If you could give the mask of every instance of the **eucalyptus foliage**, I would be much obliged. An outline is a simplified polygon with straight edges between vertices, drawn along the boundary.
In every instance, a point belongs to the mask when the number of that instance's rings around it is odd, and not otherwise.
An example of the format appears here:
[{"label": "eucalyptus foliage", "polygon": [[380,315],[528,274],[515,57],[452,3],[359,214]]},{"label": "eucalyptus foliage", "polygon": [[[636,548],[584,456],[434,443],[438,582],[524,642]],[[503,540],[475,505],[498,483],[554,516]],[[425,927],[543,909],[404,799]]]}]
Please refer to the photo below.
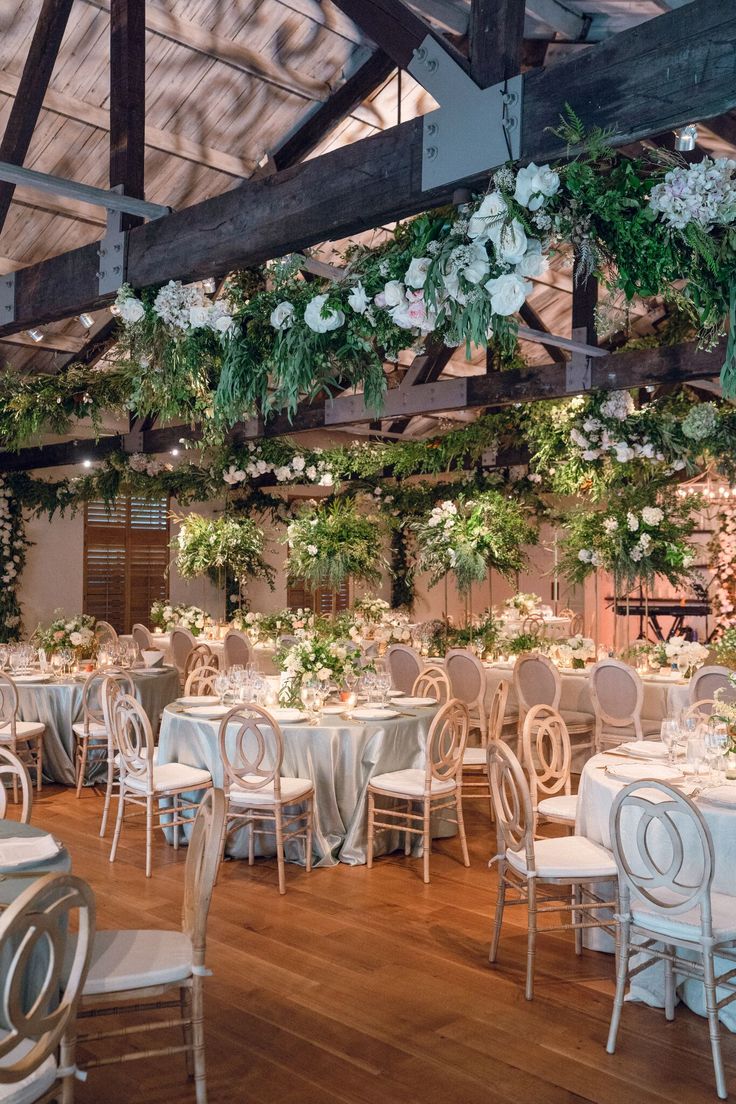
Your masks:
[{"label": "eucalyptus foliage", "polygon": [[382,527],[376,517],[360,513],[352,500],[335,499],[330,503],[305,509],[287,528],[286,537],[288,552],[287,574],[291,580],[304,580],[312,590],[322,586],[336,590],[349,578],[374,584],[380,583],[383,573],[389,567],[381,551]]},{"label": "eucalyptus foliage", "polygon": [[273,590],[273,571],[263,558],[264,544],[264,532],[251,518],[224,516],[217,518],[207,518],[195,513],[176,519],[179,524],[179,533],[171,545],[176,551],[176,567],[182,578],[194,578],[207,575],[218,583],[225,569],[229,569],[238,581],[243,581],[249,577],[265,579]]}]

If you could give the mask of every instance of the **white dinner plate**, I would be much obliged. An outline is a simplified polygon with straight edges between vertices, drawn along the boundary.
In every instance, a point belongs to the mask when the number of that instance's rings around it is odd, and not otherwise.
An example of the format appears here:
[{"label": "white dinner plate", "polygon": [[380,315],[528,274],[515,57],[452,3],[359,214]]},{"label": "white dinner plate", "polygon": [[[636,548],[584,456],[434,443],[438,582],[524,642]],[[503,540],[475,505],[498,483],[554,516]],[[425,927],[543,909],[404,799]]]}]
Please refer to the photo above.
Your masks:
[{"label": "white dinner plate", "polygon": [[322,707],[322,712],[327,715],[338,715],[348,711],[348,705],[345,703],[327,703]]},{"label": "white dinner plate", "polygon": [[201,695],[199,696],[184,696],[177,699],[176,704],[183,706],[203,706],[219,704],[219,697],[215,695]]},{"label": "white dinner plate", "polygon": [[732,807],[736,806],[736,782],[730,782],[702,792],[699,799],[714,805],[726,807]]},{"label": "white dinner plate", "polygon": [[622,782],[628,783],[643,780],[654,780],[667,783],[675,783],[683,780],[683,772],[676,768],[668,765],[656,763],[622,763],[608,766],[606,772],[608,776]]},{"label": "white dinner plate", "polygon": [[190,716],[196,719],[211,720],[219,720],[228,714],[233,707],[226,705],[209,704],[211,705],[185,707],[183,711],[186,715]]},{"label": "white dinner plate", "polygon": [[268,710],[273,717],[281,724],[294,724],[308,720],[308,715],[304,712],[296,708],[290,708],[276,707]]},{"label": "white dinner plate", "polygon": [[394,718],[400,715],[398,711],[388,708],[382,708],[378,706],[364,706],[355,708],[351,712],[351,716],[356,719],[361,720],[382,720]]},{"label": "white dinner plate", "polygon": [[622,744],[616,749],[619,753],[636,758],[665,760],[668,755],[667,748],[660,742],[656,740],[642,740]]},{"label": "white dinner plate", "polygon": [[421,697],[403,696],[400,698],[395,699],[395,704],[402,707],[426,707],[438,705],[437,699],[430,697]]},{"label": "white dinner plate", "polygon": [[37,673],[20,674],[12,676],[14,681],[17,683],[25,684],[43,683],[47,682],[52,678],[51,674],[47,673],[35,672]]},{"label": "white dinner plate", "polygon": [[388,690],[388,697],[394,698],[403,696],[403,691],[395,689]]}]

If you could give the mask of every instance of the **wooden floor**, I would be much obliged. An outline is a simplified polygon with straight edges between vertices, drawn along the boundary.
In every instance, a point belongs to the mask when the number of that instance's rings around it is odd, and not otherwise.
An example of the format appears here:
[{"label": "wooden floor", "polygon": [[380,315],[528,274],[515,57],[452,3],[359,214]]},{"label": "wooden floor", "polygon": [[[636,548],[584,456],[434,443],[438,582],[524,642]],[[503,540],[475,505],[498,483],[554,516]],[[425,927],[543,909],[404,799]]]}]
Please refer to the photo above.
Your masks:
[{"label": "wooden floor", "polygon": [[[223,1104],[518,1104],[698,1102],[715,1100],[705,1022],[681,1007],[674,1024],[666,1024],[662,1011],[627,1004],[615,1057],[603,1050],[611,1006],[613,957],[588,951],[577,960],[567,934],[540,939],[535,1001],[523,999],[524,937],[515,920],[505,928],[498,967],[486,963],[496,878],[486,866],[494,849],[486,817],[475,802],[468,816],[472,866],[463,869],[454,840],[439,841],[432,860],[432,885],[422,885],[419,862],[398,855],[378,860],[374,869],[342,866],[306,872],[289,865],[287,896],[278,896],[275,863],[228,862],[223,868],[210,912],[206,1009],[209,1100]],[[142,829],[128,827],[116,864],[108,864],[108,843],[97,838],[101,798],[89,789],[76,801],[73,791],[49,788],[34,807],[34,822],[53,831],[71,850],[74,871],[89,880],[97,895],[99,927],[171,927],[179,923],[184,855],[157,841],[153,878],[144,879]],[[177,1055],[158,1063],[144,1061],[93,1071],[77,1091],[78,1102],[186,1102],[195,1098]],[[736,1037],[726,1036],[725,1055],[730,1086],[736,1092]]]}]

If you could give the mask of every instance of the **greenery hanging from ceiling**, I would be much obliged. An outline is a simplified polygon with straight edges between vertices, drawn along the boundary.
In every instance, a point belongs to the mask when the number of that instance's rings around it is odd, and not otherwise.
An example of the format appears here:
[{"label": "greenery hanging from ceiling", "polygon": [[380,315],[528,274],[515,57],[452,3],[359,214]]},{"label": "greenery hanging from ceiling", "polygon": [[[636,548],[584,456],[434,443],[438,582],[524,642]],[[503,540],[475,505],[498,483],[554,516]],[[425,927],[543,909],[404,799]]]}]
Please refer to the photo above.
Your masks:
[{"label": "greenery hanging from ceiling", "polygon": [[360,512],[352,499],[336,499],[328,503],[305,507],[288,526],[285,539],[288,547],[287,573],[291,580],[303,580],[313,590],[323,586],[337,591],[349,578],[378,585],[388,565],[381,553],[382,528],[377,518]]}]

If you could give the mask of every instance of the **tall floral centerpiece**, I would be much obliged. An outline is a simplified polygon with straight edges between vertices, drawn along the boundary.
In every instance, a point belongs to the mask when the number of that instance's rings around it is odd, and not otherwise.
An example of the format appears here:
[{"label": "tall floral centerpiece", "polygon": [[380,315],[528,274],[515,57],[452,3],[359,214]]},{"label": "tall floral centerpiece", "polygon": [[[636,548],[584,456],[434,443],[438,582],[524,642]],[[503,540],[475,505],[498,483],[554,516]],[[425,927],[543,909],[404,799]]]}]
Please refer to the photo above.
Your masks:
[{"label": "tall floral centerpiece", "polygon": [[215,518],[206,518],[194,512],[179,519],[179,532],[172,545],[176,552],[176,564],[179,574],[184,578],[195,578],[207,575],[220,586],[224,586],[226,569],[231,571],[238,585],[238,590],[242,595],[242,586],[247,578],[263,578],[273,590],[273,571],[263,558],[265,540],[263,531],[251,518],[226,515]]},{"label": "tall floral centerpiece", "polygon": [[60,610],[56,610],[54,618],[48,626],[38,626],[33,635],[33,642],[49,656],[63,649],[67,649],[72,652],[78,660],[90,659],[95,656],[97,649],[95,630],[96,619],[90,615],[80,614],[68,617]]},{"label": "tall floral centerpiece", "polygon": [[383,571],[388,570],[388,565],[380,549],[382,528],[377,518],[361,513],[353,500],[335,499],[328,504],[307,509],[287,527],[286,540],[289,551],[287,573],[290,580],[304,580],[312,591],[320,587],[331,588],[333,595],[333,622],[336,616],[336,593],[340,586],[350,578],[375,585],[380,583]]}]

